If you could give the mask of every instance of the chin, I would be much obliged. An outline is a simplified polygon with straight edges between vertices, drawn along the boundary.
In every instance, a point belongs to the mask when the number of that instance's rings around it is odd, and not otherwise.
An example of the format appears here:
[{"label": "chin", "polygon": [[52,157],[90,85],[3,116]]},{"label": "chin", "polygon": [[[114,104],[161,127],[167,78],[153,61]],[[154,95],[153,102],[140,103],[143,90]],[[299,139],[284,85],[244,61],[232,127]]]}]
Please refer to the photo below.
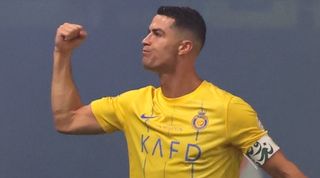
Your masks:
[{"label": "chin", "polygon": [[145,69],[149,71],[156,72],[157,72],[157,71],[156,67],[154,67],[145,63],[143,63],[144,70]]},{"label": "chin", "polygon": [[148,65],[143,64],[144,69],[151,71],[156,71],[154,68]]},{"label": "chin", "polygon": [[142,63],[145,69],[151,69],[152,67],[151,63],[153,62],[149,59],[147,58],[142,58]]}]

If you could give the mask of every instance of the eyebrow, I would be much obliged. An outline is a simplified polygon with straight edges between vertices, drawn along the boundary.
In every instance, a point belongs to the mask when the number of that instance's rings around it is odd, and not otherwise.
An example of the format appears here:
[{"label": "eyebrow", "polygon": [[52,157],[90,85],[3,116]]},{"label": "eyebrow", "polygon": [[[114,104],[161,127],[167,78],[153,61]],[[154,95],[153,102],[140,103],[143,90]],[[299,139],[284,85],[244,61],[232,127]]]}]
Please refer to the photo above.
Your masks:
[{"label": "eyebrow", "polygon": [[154,32],[152,33],[160,32],[161,34],[165,34],[164,30],[163,30],[160,28],[154,28],[152,29],[148,29],[149,34],[150,32]]}]

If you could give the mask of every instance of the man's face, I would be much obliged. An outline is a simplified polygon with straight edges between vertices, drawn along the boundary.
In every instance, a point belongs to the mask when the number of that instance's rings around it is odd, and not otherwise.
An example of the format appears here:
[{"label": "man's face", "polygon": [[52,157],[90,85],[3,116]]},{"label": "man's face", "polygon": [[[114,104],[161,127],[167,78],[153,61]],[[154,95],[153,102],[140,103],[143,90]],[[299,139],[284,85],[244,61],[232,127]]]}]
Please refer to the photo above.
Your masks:
[{"label": "man's face", "polygon": [[142,40],[143,48],[142,53],[143,57],[142,58],[142,62],[145,68],[153,71],[161,73],[162,72],[166,72],[174,70],[177,59],[178,50],[180,39],[178,34],[178,30],[173,25],[175,21],[174,19],[163,15],[156,15],[153,19],[149,27],[148,33],[146,37]]}]

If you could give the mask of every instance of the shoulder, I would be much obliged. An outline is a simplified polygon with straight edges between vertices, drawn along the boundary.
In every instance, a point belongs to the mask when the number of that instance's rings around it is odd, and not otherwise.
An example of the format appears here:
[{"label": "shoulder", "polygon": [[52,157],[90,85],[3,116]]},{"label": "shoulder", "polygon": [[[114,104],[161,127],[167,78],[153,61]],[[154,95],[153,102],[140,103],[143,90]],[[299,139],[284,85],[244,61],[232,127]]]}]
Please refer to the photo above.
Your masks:
[{"label": "shoulder", "polygon": [[148,101],[148,102],[152,100],[153,92],[156,89],[152,86],[147,86],[141,88],[130,90],[122,93],[116,96],[105,96],[99,99],[93,100],[91,103],[91,107],[94,113],[113,113],[114,111],[118,111],[123,113],[124,111],[128,112],[129,111],[133,108],[139,106]]},{"label": "shoulder", "polygon": [[204,84],[208,95],[210,95],[212,99],[217,101],[217,100],[221,102],[229,102],[232,98],[236,97],[236,96],[229,92],[210,82],[206,81],[204,81]]},{"label": "shoulder", "polygon": [[208,92],[205,96],[210,96],[209,99],[212,104],[226,112],[227,115],[243,113],[244,112],[245,113],[256,114],[254,109],[245,100],[240,97],[229,92],[209,82],[206,82],[207,93]]},{"label": "shoulder", "polygon": [[127,91],[122,93],[115,97],[112,97],[116,103],[120,104],[121,105],[125,105],[130,106],[139,104],[140,105],[143,101],[143,103],[146,102],[151,101],[154,95],[155,89],[156,91],[155,87],[151,86],[146,86],[144,87]]},{"label": "shoulder", "polygon": [[155,88],[152,86],[146,86],[141,88],[129,90],[122,93],[116,96],[105,96],[103,97],[92,101],[92,103],[99,103],[103,105],[104,104],[109,103],[113,103],[126,104],[133,103],[136,101],[140,101],[153,95]]},{"label": "shoulder", "polygon": [[146,86],[141,88],[131,90],[124,92],[117,96],[119,98],[131,98],[133,99],[143,97],[147,97],[151,95],[152,96],[155,90],[156,90],[154,86],[148,85],[150,86]]},{"label": "shoulder", "polygon": [[226,101],[230,104],[248,104],[245,100],[238,96],[230,92],[225,90],[214,84],[210,82],[205,81],[206,87],[211,94],[212,95],[215,97],[222,99]]}]

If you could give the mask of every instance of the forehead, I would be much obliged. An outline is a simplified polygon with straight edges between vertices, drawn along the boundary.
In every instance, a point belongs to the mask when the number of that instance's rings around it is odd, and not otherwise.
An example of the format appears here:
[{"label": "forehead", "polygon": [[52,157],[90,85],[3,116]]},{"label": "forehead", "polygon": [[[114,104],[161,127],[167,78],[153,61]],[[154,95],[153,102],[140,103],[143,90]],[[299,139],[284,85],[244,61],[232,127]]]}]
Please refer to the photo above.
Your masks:
[{"label": "forehead", "polygon": [[161,15],[155,15],[151,22],[150,26],[148,27],[151,29],[157,28],[166,29],[171,28],[175,21],[174,19],[167,16]]}]

